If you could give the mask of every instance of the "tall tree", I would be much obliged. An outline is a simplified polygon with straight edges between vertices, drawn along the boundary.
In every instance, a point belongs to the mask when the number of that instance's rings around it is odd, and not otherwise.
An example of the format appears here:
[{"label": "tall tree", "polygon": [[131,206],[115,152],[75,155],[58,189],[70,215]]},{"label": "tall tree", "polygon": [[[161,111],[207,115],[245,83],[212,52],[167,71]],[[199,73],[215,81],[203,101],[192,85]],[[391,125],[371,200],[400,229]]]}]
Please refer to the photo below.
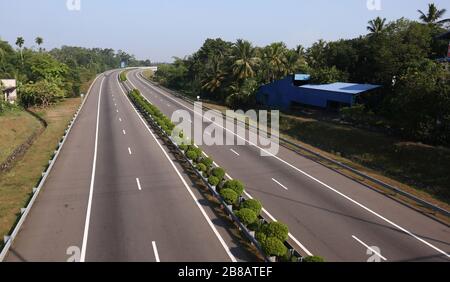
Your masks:
[{"label": "tall tree", "polygon": [[426,13],[420,10],[417,11],[420,13],[420,18],[424,23],[436,25],[441,26],[446,23],[450,23],[450,18],[440,20],[444,15],[446,13],[446,9],[438,9],[434,3],[430,3],[432,4],[428,4],[428,10]]},{"label": "tall tree", "polygon": [[42,50],[40,46],[42,45],[44,41],[42,37],[36,37],[35,42],[38,46],[39,48],[40,53]]},{"label": "tall tree", "polygon": [[386,18],[382,18],[378,17],[377,18],[368,22],[367,30],[371,32],[373,34],[377,34],[381,33],[384,29],[386,21]]},{"label": "tall tree", "polygon": [[279,43],[274,43],[264,48],[263,53],[263,59],[267,67],[267,75],[266,80],[270,81],[274,81],[282,76],[287,74],[286,63],[286,57],[287,49],[284,43],[278,42]]},{"label": "tall tree", "polygon": [[18,37],[16,40],[16,44],[19,48],[21,57],[21,61],[23,65],[23,48],[22,48],[25,42],[24,38],[22,37]]},{"label": "tall tree", "polygon": [[234,61],[233,66],[233,74],[240,80],[244,80],[255,76],[255,69],[258,65],[260,60],[256,55],[255,49],[250,42],[239,39],[234,45],[233,50],[233,57]]},{"label": "tall tree", "polygon": [[222,60],[220,55],[215,56],[217,57],[213,57],[207,67],[207,76],[202,82],[202,89],[203,89],[211,93],[213,93],[221,87],[223,82],[226,78],[226,74],[223,70],[221,63]]}]

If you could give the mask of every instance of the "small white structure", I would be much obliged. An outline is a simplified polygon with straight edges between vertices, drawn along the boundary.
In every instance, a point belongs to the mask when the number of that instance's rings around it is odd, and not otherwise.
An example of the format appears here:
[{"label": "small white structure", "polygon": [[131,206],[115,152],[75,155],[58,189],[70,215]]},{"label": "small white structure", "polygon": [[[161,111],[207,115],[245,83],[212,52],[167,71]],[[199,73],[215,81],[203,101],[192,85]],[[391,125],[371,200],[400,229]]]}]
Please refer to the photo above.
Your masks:
[{"label": "small white structure", "polygon": [[157,72],[158,68],[157,66],[151,66],[149,67],[141,67],[141,69],[147,69],[153,71],[154,73]]},{"label": "small white structure", "polygon": [[5,101],[7,101],[13,104],[14,104],[17,99],[17,92],[16,88],[17,88],[16,80],[14,79],[1,79],[1,87],[4,97]]}]

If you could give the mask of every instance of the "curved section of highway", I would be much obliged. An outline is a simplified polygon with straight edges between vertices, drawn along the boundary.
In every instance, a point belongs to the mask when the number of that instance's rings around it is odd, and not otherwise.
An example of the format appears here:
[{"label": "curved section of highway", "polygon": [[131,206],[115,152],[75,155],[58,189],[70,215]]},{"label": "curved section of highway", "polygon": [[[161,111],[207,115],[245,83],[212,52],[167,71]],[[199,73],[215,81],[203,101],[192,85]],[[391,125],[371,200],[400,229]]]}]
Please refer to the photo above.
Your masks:
[{"label": "curved section of highway", "polygon": [[235,252],[230,252],[230,241],[215,224],[223,225],[217,218],[210,219],[211,215],[199,201],[192,190],[193,186],[174,163],[158,139],[140,118],[118,83],[116,70],[102,75],[97,79],[58,159],[45,184],[43,189],[8,254],[6,261],[65,261],[69,260],[98,261],[235,261]]},{"label": "curved section of highway", "polygon": [[[279,155],[263,158],[257,145],[248,143],[244,146],[201,146],[203,150],[221,166],[227,169],[229,176],[241,180],[246,184],[248,193],[263,202],[267,216],[288,223],[291,233],[290,240],[305,254],[313,254],[323,256],[329,261],[449,261],[450,245],[450,231],[449,227],[380,194],[325,167],[284,148],[280,148]],[[212,123],[193,114],[192,105],[145,80],[141,74],[141,69],[128,72],[128,80],[149,100],[169,116],[178,109],[188,110],[192,120],[199,119],[204,128]]]}]

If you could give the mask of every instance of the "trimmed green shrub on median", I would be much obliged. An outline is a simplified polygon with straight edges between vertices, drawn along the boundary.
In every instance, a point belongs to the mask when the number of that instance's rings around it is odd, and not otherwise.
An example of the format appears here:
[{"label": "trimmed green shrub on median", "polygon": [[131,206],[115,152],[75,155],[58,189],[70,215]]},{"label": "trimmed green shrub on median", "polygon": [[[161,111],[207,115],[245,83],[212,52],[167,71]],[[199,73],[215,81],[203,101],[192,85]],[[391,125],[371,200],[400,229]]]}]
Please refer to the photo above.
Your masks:
[{"label": "trimmed green shrub on median", "polygon": [[219,167],[215,167],[217,168],[212,169],[212,175],[216,177],[221,181],[224,179],[225,175],[226,174],[224,169]]},{"label": "trimmed green shrub on median", "polygon": [[210,158],[203,158],[201,161],[201,163],[205,165],[208,169],[212,167],[213,163],[213,160]]},{"label": "trimmed green shrub on median", "polygon": [[194,161],[195,160],[199,157],[198,156],[196,152],[192,150],[188,150],[186,153],[186,157],[190,160]]},{"label": "trimmed green shrub on median", "polygon": [[325,261],[322,257],[316,256],[311,256],[303,258],[302,262],[325,262]]},{"label": "trimmed green shrub on median", "polygon": [[282,241],[275,237],[267,237],[262,243],[261,241],[261,246],[265,254],[270,257],[275,256],[279,257],[283,256],[287,253],[288,249],[287,248],[283,243]]},{"label": "trimmed green shrub on median", "polygon": [[239,219],[245,226],[248,226],[253,223],[257,220],[257,216],[255,212],[253,210],[245,208],[243,208],[236,212],[235,214]]},{"label": "trimmed green shrub on median", "polygon": [[247,208],[252,210],[257,214],[255,215],[259,216],[262,210],[262,204],[257,200],[253,199],[249,199],[249,200],[244,201],[241,206],[243,208]]},{"label": "trimmed green shrub on median", "polygon": [[197,170],[203,173],[207,172],[207,168],[204,164],[200,163],[199,164],[198,163],[196,167],[197,169]]},{"label": "trimmed green shrub on median", "polygon": [[217,186],[220,182],[220,181],[217,177],[213,176],[210,176],[208,179],[208,183],[213,186]]},{"label": "trimmed green shrub on median", "polygon": [[127,79],[126,75],[127,71],[122,71],[124,72],[121,72],[119,76],[120,76],[120,81],[123,82],[127,81]]},{"label": "trimmed green shrub on median", "polygon": [[286,241],[288,239],[288,235],[289,233],[287,225],[284,224],[279,222],[273,222],[266,224],[263,226],[261,231],[268,237],[273,237],[277,238],[282,241]]},{"label": "trimmed green shrub on median", "polygon": [[230,180],[226,181],[223,187],[225,189],[230,189],[234,190],[237,194],[239,196],[241,196],[243,194],[244,190],[244,186],[242,182],[238,180]]},{"label": "trimmed green shrub on median", "polygon": [[238,196],[234,190],[228,189],[221,189],[219,193],[227,204],[230,205],[232,205],[236,203],[238,198]]}]

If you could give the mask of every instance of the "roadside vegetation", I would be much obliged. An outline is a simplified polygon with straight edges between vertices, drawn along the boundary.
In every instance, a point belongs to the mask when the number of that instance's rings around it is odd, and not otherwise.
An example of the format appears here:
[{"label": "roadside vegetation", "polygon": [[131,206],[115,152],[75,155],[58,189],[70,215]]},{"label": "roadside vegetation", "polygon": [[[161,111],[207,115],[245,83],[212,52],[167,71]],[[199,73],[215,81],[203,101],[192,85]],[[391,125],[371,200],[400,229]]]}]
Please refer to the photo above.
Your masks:
[{"label": "roadside vegetation", "polygon": [[450,145],[450,74],[435,59],[447,57],[448,41],[435,38],[447,31],[445,27],[450,20],[442,19],[446,12],[431,5],[418,22],[402,18],[391,22],[378,18],[368,22],[368,34],[352,39],[327,42],[320,40],[307,49],[300,45],[290,50],[283,42],[277,42],[264,47],[255,47],[247,40],[238,40],[234,43],[218,39],[208,39],[197,52],[183,59],[176,58],[174,63],[159,66],[154,78],[156,82],[194,97],[199,95],[205,99],[225,104],[233,108],[246,108],[255,106],[255,94],[260,86],[294,73],[310,73],[314,83],[329,83],[339,81],[379,84],[384,88],[366,97],[361,106],[355,109],[344,109],[343,118],[353,123],[367,123],[390,132],[398,136],[435,145]]},{"label": "roadside vegetation", "polygon": [[[430,197],[450,203],[449,177],[450,173],[450,72],[436,60],[446,56],[449,41],[436,39],[449,27],[450,19],[444,19],[445,12],[431,3],[426,10],[419,13],[418,22],[403,18],[390,22],[378,17],[367,25],[368,34],[352,39],[327,42],[320,40],[307,49],[300,45],[291,50],[282,42],[274,43],[264,47],[255,47],[249,41],[239,40],[234,43],[218,39],[208,39],[197,52],[183,59],[178,58],[171,64],[159,65],[153,81],[192,97],[199,96],[213,107],[221,109],[229,108],[238,109],[259,108],[254,97],[260,86],[294,73],[310,73],[314,83],[329,83],[339,81],[380,84],[382,88],[364,97],[360,105],[350,108],[344,108],[331,119],[322,118],[320,114],[313,115],[307,108],[283,113],[281,119],[281,132],[288,139],[315,147],[352,166],[367,172],[393,178],[412,187],[407,189],[425,191],[425,198]],[[386,179],[388,183],[404,188],[400,183]]]},{"label": "roadside vegetation", "polygon": [[28,139],[32,135],[43,127],[38,120],[27,112],[15,109],[3,113],[0,117],[0,164],[3,164],[13,151]]}]

